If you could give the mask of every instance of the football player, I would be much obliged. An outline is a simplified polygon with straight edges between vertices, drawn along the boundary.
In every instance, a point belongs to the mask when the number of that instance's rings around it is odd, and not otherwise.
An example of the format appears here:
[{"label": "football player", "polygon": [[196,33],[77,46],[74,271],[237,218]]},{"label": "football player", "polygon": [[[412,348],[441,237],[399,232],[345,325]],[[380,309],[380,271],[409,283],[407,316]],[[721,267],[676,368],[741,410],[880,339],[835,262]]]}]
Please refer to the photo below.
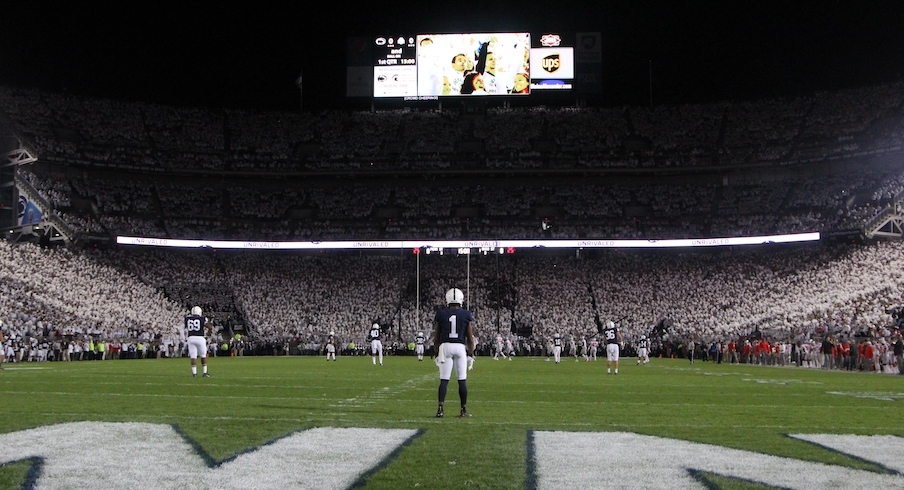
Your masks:
[{"label": "football player", "polygon": [[645,366],[649,361],[649,342],[646,336],[642,336],[638,342],[637,351],[638,359],[636,364],[640,365],[642,361]]},{"label": "football player", "polygon": [[187,342],[189,356],[191,363],[191,371],[193,377],[197,377],[197,368],[196,361],[199,355],[201,356],[202,370],[202,377],[209,378],[207,363],[207,341],[205,335],[213,326],[204,315],[200,306],[194,306],[191,310],[191,314],[184,317],[184,328],[182,336],[182,340]]},{"label": "football player", "polygon": [[556,333],[553,337],[553,351],[555,363],[559,365],[561,358],[561,354],[563,345],[562,344],[562,338],[560,334]]},{"label": "football player", "polygon": [[504,343],[503,339],[501,335],[497,335],[495,339],[494,360],[497,360],[500,355],[505,359],[506,357]]},{"label": "football player", "polygon": [[433,345],[437,347],[437,356],[436,361],[439,368],[440,382],[438,393],[438,403],[437,418],[442,418],[444,414],[444,401],[447,393],[447,389],[453,368],[457,374],[461,406],[460,417],[470,417],[467,407],[467,371],[472,368],[476,341],[473,330],[474,317],[470,311],[462,308],[464,296],[460,289],[454,288],[447,291],[445,296],[447,306],[439,310],[434,317],[434,324]]},{"label": "football player", "polygon": [[607,352],[607,374],[612,374],[611,368],[614,364],[614,373],[618,375],[618,364],[620,349],[620,345],[623,341],[622,336],[619,330],[611,320],[607,322],[606,326],[603,330],[603,336],[605,340]]},{"label": "football player", "polygon": [[419,361],[423,361],[425,346],[426,338],[423,332],[419,331],[416,335],[415,342],[415,351]]},{"label": "football player", "polygon": [[375,366],[377,363],[377,357],[379,357],[379,364],[383,366],[383,348],[381,340],[382,334],[382,327],[377,323],[374,322],[369,332],[368,338],[370,339],[371,345],[372,361]]},{"label": "football player", "polygon": [[336,343],[334,337],[334,332],[331,331],[329,335],[328,340],[326,346],[326,359],[328,362],[332,356],[332,360],[336,361]]},{"label": "football player", "polygon": [[574,358],[577,363],[578,361],[577,344],[574,335],[569,335],[568,344],[568,355]]}]

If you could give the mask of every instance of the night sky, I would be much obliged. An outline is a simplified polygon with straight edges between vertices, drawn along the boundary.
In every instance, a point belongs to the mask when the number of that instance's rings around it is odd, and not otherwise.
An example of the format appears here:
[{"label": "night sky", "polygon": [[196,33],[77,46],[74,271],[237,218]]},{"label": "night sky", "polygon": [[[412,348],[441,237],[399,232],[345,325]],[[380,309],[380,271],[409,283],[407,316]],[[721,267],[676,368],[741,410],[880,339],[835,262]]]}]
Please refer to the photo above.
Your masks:
[{"label": "night sky", "polygon": [[201,2],[119,2],[113,7],[84,6],[85,2],[10,2],[2,9],[4,21],[0,30],[0,84],[125,100],[178,105],[292,111],[300,107],[296,78],[304,72],[304,109],[345,108],[345,47],[348,36],[370,36],[397,29],[407,32],[602,32],[604,94],[595,102],[607,106],[649,104],[651,67],[653,100],[657,104],[703,103],[718,100],[750,100],[890,82],[904,78],[904,2],[896,0],[751,1],[745,0],[698,1],[654,0],[576,2],[413,2],[408,0],[376,2],[306,2],[290,9],[274,2],[216,3],[214,7],[194,7]]}]

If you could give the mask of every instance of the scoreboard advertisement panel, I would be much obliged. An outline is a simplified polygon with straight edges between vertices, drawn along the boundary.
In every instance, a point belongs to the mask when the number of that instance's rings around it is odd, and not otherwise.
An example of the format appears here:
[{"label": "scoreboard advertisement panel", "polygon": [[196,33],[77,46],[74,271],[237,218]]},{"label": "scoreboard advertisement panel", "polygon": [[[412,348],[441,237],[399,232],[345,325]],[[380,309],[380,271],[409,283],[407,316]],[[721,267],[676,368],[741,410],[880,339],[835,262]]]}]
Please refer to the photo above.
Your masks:
[{"label": "scoreboard advertisement panel", "polygon": [[372,42],[373,98],[416,100],[436,100],[447,97],[501,96],[524,97],[536,91],[571,91],[574,86],[575,72],[574,39],[564,40],[557,34],[533,34],[526,32],[500,33],[396,33],[392,35],[374,37]]}]

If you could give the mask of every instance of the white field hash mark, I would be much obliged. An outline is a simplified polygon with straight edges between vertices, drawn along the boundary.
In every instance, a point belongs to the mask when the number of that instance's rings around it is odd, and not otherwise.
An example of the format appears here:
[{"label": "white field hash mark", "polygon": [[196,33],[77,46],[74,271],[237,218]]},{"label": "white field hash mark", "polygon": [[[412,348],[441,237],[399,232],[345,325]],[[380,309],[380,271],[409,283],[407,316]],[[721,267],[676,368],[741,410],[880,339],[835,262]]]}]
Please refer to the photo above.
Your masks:
[{"label": "white field hash mark", "polygon": [[849,392],[831,391],[826,393],[829,394],[854,397],[856,398],[873,399],[885,401],[896,401],[900,399],[904,399],[904,393],[898,392]]}]

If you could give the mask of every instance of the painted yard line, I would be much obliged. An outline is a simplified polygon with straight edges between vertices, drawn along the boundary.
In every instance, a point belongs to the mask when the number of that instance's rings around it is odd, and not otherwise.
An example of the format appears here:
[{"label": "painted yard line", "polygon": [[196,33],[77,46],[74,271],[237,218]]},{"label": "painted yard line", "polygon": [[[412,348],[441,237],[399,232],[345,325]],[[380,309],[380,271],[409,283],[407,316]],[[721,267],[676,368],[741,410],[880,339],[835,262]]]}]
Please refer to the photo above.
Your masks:
[{"label": "painted yard line", "polygon": [[365,393],[359,396],[337,401],[327,406],[335,408],[369,406],[379,402],[392,401],[397,402],[401,401],[398,395],[403,392],[417,389],[421,385],[437,378],[435,373],[430,375],[424,375],[419,378],[410,379],[404,381],[400,384],[393,387],[385,387]]},{"label": "painted yard line", "polygon": [[[115,393],[93,393],[94,397],[151,398],[192,399],[207,398],[260,401],[330,401],[317,397],[306,396],[290,397],[282,396],[278,397],[268,396],[252,397],[248,396],[191,394],[180,395],[176,394]],[[406,403],[416,403],[424,401],[423,397],[409,398],[402,398],[388,388],[382,388],[383,393],[375,392],[331,403],[325,407],[359,407],[370,406],[377,402]],[[614,401],[609,400],[602,402],[608,406],[630,407],[635,406],[666,407],[695,407],[741,408],[788,409],[787,404],[741,404],[733,405],[702,403],[661,403]],[[565,403],[572,405],[598,406],[601,402],[591,401],[560,401],[483,400],[478,397],[472,397],[474,404],[558,405]],[[887,410],[888,406],[816,405],[795,405],[794,409],[845,409],[868,410]],[[36,396],[83,396],[84,392],[0,391],[5,396],[21,395]],[[873,398],[879,401],[895,402],[895,399]]]},{"label": "painted yard line", "polygon": [[[687,428],[721,428],[758,430],[759,429],[776,429],[783,432],[789,431],[821,433],[827,430],[826,425],[780,425],[728,424],[720,423],[709,424],[689,423],[685,424],[667,423],[658,424],[652,423],[637,424],[611,423],[603,424],[583,422],[560,422],[516,421],[508,420],[494,421],[482,420],[476,415],[467,423],[495,427],[505,427],[514,426],[530,430],[547,427],[558,428],[583,428],[590,432],[612,432],[601,429],[624,430]],[[330,414],[316,417],[261,417],[239,416],[187,416],[183,415],[169,416],[139,415],[129,417],[127,421],[155,422],[169,424],[189,421],[205,422],[212,421],[227,421],[258,422],[275,421],[297,423],[304,427],[311,422],[318,422],[317,427],[351,426],[361,427],[361,419],[339,417]],[[434,418],[435,411],[427,410],[415,418],[380,421],[379,427],[398,424],[402,426],[449,423]],[[901,427],[896,425],[888,426],[867,426],[846,424],[838,428],[845,433],[858,433],[875,434],[880,433],[901,434]],[[97,413],[67,412],[30,412],[30,414],[46,417],[91,421],[97,420]],[[104,420],[123,420],[112,417]]]}]

